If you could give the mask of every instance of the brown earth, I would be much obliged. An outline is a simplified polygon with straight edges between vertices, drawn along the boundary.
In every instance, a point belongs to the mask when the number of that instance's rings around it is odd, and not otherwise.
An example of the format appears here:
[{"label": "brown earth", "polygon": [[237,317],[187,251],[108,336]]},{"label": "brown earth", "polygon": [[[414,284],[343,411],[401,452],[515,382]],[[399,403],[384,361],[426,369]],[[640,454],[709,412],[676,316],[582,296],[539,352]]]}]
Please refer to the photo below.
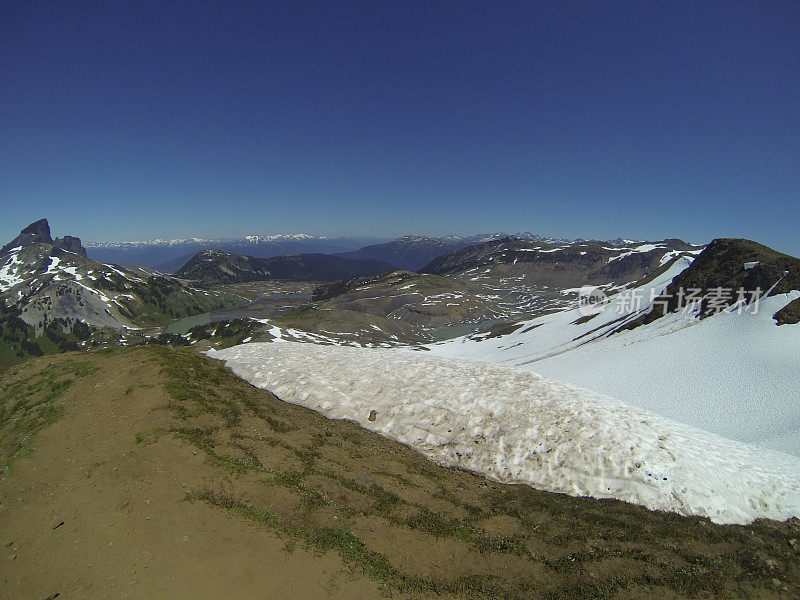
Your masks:
[{"label": "brown earth", "polygon": [[717,526],[703,519],[653,512],[617,501],[576,498],[494,483],[472,473],[438,467],[408,448],[343,421],[333,421],[247,385],[216,362],[185,349],[147,347],[33,359],[0,375],[0,599],[95,598],[668,598],[800,598],[800,527],[795,519],[785,523],[761,521],[749,526]]}]

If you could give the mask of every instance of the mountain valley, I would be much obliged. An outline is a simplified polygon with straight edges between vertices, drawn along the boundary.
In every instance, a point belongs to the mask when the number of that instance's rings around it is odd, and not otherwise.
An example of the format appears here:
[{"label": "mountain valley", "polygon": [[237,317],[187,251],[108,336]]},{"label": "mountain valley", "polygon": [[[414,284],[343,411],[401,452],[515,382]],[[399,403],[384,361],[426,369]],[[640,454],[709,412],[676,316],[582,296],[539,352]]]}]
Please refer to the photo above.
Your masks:
[{"label": "mountain valley", "polygon": [[[263,257],[201,249],[170,275],[148,266],[107,264],[87,257],[78,237],[52,238],[45,219],[28,226],[0,252],[0,393],[0,523],[13,537],[0,566],[23,582],[45,562],[58,572],[69,563],[44,556],[45,536],[14,526],[7,508],[40,518],[46,507],[31,499],[19,504],[27,484],[52,492],[53,478],[28,466],[49,460],[65,473],[78,466],[108,488],[128,527],[149,532],[153,504],[165,515],[151,535],[198,536],[197,522],[237,541],[230,524],[249,523],[248,546],[264,544],[263,556],[297,553],[282,569],[325,563],[345,596],[399,592],[410,598],[458,597],[646,597],[656,589],[677,598],[725,597],[730,590],[752,590],[755,597],[790,598],[800,587],[796,542],[800,500],[800,452],[797,363],[800,352],[800,260],[748,240],[720,238],[700,247],[678,240],[597,242],[486,235],[442,245],[419,237],[365,247],[362,252]],[[65,525],[76,527],[76,544],[94,557],[78,530],[113,543],[114,509],[80,485],[51,504]],[[126,450],[98,462],[75,442],[89,438],[94,449],[107,442],[77,424],[121,420],[109,443]],[[458,570],[449,559],[430,558],[438,574],[414,566],[412,554],[437,555],[435,548],[462,556]],[[65,576],[39,578],[43,595],[71,588]],[[140,460],[152,466],[159,492],[141,487]],[[78,508],[90,498],[104,527],[97,529]],[[116,562],[108,577],[136,578],[137,573]],[[625,560],[624,574],[607,561]],[[653,559],[640,541],[661,553]],[[119,468],[126,483],[116,487]]]}]

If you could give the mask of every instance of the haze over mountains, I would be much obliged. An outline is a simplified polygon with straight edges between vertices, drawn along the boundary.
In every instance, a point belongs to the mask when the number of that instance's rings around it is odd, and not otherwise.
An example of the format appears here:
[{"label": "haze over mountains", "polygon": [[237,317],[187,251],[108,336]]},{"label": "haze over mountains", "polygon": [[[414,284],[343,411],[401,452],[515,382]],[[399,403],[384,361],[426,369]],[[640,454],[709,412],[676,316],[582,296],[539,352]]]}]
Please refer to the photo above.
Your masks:
[{"label": "haze over mountains", "polygon": [[263,258],[275,256],[308,253],[333,253],[354,250],[376,241],[387,241],[366,236],[358,237],[319,236],[302,234],[250,235],[234,240],[191,238],[126,242],[94,242],[85,244],[89,254],[93,259],[120,264],[139,264],[168,272],[176,271],[198,252],[211,249]]},{"label": "haze over mountains", "polygon": [[[198,252],[209,249],[261,258],[285,255],[322,253],[329,254],[338,254],[344,258],[368,259],[386,261],[401,269],[416,270],[444,253],[473,244],[508,237],[507,233],[480,234],[469,236],[454,236],[434,237],[413,235],[403,236],[394,240],[384,238],[364,236],[325,236],[300,234],[250,235],[234,240],[191,238],[126,242],[92,242],[85,244],[89,256],[97,260],[119,264],[138,264],[174,273]],[[570,243],[568,239],[543,237],[529,232],[519,232],[509,237],[530,239],[554,243]],[[623,244],[625,240],[617,239],[612,244]]]}]

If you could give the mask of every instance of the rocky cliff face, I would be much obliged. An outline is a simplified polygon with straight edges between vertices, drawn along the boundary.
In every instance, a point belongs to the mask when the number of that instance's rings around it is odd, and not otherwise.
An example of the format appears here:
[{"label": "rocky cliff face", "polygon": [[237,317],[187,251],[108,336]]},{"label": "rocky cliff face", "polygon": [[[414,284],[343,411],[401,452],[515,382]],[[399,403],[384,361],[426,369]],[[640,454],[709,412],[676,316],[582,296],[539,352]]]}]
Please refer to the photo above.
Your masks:
[{"label": "rocky cliff face", "polygon": [[34,243],[48,244],[79,255],[85,258],[86,252],[81,243],[80,239],[76,237],[67,235],[61,238],[52,239],[49,225],[47,219],[41,219],[24,228],[16,238],[6,245],[0,250],[0,254],[4,254],[14,248],[24,248]]},{"label": "rocky cliff face", "polygon": [[49,225],[46,219],[41,219],[24,228],[16,238],[2,248],[1,253],[5,253],[13,248],[27,246],[33,243],[43,243],[52,244],[53,241],[51,237]]},{"label": "rocky cliff face", "polygon": [[83,247],[79,238],[67,235],[61,238],[57,238],[53,241],[53,245],[62,249],[79,255],[83,257],[87,257],[86,251]]}]

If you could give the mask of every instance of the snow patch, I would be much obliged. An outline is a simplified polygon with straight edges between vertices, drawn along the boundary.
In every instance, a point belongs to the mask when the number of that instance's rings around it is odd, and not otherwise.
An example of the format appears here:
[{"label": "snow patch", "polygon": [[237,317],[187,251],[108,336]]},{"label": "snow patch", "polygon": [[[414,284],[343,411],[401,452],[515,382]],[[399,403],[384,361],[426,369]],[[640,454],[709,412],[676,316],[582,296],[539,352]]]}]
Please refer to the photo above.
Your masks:
[{"label": "snow patch", "polygon": [[[238,375],[288,401],[314,409],[331,418],[356,420],[364,427],[408,445],[440,464],[470,469],[500,481],[526,483],[540,489],[573,495],[618,499],[656,509],[709,517],[717,523],[745,523],[761,517],[783,520],[800,514],[800,458],[757,448],[678,423],[603,396],[521,370],[494,365],[451,360],[395,350],[332,347],[292,343],[253,343],[207,353],[224,361]],[[371,410],[378,412],[374,422],[368,419]]]},{"label": "snow patch", "polygon": [[6,263],[0,269],[0,293],[5,292],[18,285],[25,282],[24,278],[20,277],[15,272],[23,263],[19,259],[17,253],[22,247],[18,247],[11,250],[11,253]]}]

